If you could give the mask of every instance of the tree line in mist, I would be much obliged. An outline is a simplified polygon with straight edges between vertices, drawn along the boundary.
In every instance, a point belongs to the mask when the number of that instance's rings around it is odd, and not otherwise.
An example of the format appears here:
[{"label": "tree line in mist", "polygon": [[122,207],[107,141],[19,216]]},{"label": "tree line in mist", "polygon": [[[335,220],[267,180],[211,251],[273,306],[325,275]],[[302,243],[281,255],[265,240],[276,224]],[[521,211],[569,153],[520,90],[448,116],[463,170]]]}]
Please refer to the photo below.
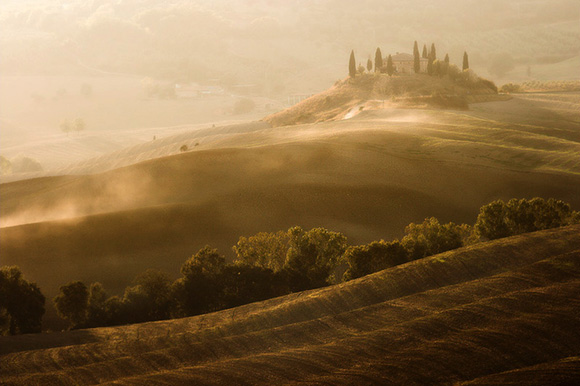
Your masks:
[{"label": "tree line in mist", "polygon": [[[284,231],[259,233],[250,237],[241,237],[233,249],[237,258],[231,263],[227,263],[224,256],[209,246],[202,248],[182,265],[180,278],[173,282],[165,272],[148,270],[137,276],[131,286],[126,287],[123,296],[109,296],[100,283],[86,284],[77,280],[62,286],[58,295],[53,299],[58,315],[68,321],[70,329],[129,324],[202,314],[300,291],[317,288],[354,279],[391,267],[475,243],[551,228],[580,223],[580,212],[572,210],[569,204],[553,199],[526,199],[498,200],[481,207],[475,225],[449,223],[441,224],[434,216],[419,224],[411,223],[405,229],[405,235],[400,240],[386,241],[382,240],[363,245],[349,246],[345,235],[322,228],[304,229],[298,226]],[[45,299],[37,285],[26,280],[18,267],[12,266],[0,269],[0,333],[15,334],[41,332],[41,319],[45,310]]]}]

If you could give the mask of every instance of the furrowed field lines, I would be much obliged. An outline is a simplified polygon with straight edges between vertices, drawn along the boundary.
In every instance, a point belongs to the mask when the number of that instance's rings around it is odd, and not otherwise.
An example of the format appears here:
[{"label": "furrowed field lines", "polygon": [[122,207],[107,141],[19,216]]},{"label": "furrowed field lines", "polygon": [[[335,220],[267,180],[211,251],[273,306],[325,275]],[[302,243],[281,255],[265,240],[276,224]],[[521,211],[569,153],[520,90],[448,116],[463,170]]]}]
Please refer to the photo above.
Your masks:
[{"label": "furrowed field lines", "polygon": [[[580,321],[570,312],[580,305],[575,295],[580,288],[578,279],[563,284],[530,291],[520,291],[455,308],[394,326],[375,330],[321,346],[316,345],[222,361],[214,361],[198,366],[181,368],[174,371],[117,380],[115,384],[179,384],[189,382],[204,384],[221,384],[229,382],[237,384],[293,384],[293,380],[316,384],[336,384],[334,373],[353,368],[362,370],[374,381],[384,379],[403,384],[445,383],[454,379],[460,380],[484,374],[491,368],[505,371],[516,366],[540,363],[559,355],[567,356],[576,352],[580,338]],[[360,384],[360,380],[347,378],[345,384]],[[538,302],[549,304],[546,310],[538,310]],[[562,328],[554,331],[552,325],[557,321]]]},{"label": "furrowed field lines", "polygon": [[574,385],[580,377],[580,357],[574,356],[557,361],[544,363],[537,365],[482,377],[467,382],[463,382],[457,385],[473,386],[480,385],[505,385],[524,384],[530,386],[539,386],[559,382],[560,385]]},{"label": "furrowed field lines", "polygon": [[[86,331],[85,344],[81,335],[67,346],[11,353],[0,357],[0,377],[5,384],[95,384],[114,381],[124,384],[173,384],[177,383],[246,384],[290,383],[294,380],[316,383],[359,384],[392,381],[403,384],[433,383],[465,380],[575,355],[580,345],[580,322],[577,311],[580,307],[580,226],[576,226],[510,238],[433,256],[336,286],[304,292],[219,312],[185,319]],[[19,349],[17,337],[7,341],[12,351],[27,350],[26,343]],[[78,331],[59,334],[65,340]],[[45,348],[59,344],[47,341]]]}]

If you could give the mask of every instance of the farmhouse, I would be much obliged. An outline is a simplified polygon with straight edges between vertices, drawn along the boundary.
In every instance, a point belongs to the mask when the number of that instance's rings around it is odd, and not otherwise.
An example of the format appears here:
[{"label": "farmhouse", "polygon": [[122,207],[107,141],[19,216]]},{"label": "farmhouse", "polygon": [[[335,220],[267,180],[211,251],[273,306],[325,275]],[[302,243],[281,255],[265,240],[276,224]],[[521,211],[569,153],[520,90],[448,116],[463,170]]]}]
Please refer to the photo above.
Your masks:
[{"label": "farmhouse", "polygon": [[[395,71],[400,74],[410,74],[414,72],[414,58],[412,54],[402,53],[397,52],[395,55],[392,55],[392,60]],[[420,72],[427,72],[428,59],[424,58],[420,58]]]}]

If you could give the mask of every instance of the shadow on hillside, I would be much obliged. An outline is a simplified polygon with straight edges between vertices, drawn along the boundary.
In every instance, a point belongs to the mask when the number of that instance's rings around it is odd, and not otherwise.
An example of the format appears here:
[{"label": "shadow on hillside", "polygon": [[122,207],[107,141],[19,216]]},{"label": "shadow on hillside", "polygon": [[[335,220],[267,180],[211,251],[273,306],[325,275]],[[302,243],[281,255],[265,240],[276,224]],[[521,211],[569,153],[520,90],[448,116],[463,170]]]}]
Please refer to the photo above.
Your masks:
[{"label": "shadow on hillside", "polygon": [[0,355],[10,354],[9,353],[43,349],[50,348],[97,342],[101,340],[90,330],[76,330],[74,331],[68,331],[63,333],[59,332],[35,334],[31,334],[12,336],[6,336],[0,337]]}]

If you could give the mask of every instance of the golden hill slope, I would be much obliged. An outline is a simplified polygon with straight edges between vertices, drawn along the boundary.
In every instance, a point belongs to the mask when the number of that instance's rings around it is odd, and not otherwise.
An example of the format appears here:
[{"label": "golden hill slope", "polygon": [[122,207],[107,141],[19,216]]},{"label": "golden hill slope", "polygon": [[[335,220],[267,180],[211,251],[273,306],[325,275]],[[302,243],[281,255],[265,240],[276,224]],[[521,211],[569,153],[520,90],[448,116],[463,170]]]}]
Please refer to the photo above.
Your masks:
[{"label": "golden hill slope", "polygon": [[0,378],[4,384],[213,384],[359,384],[443,385],[470,381],[474,384],[507,384],[530,379],[532,374],[546,385],[556,385],[560,380],[579,381],[577,357],[580,353],[580,302],[577,295],[580,290],[580,225],[513,237],[457,250],[416,261],[339,285],[290,295],[197,317],[127,326],[60,333],[0,338]]},{"label": "golden hill slope", "polygon": [[263,120],[275,126],[281,126],[337,120],[349,117],[365,109],[374,109],[388,107],[438,108],[462,110],[467,109],[469,103],[480,101],[505,100],[506,98],[498,95],[495,86],[492,82],[483,80],[470,72],[465,81],[453,81],[447,78],[442,78],[420,74],[403,75],[390,77],[385,74],[365,74],[339,81],[330,89],[310,97],[294,106],[277,113],[268,116]]},{"label": "golden hill slope", "polygon": [[[72,280],[100,281],[113,293],[120,291],[139,273],[148,268],[164,269],[175,276],[184,260],[208,243],[227,255],[239,236],[249,236],[261,231],[274,231],[300,225],[306,228],[321,226],[345,233],[352,244],[399,237],[407,224],[432,216],[448,221],[473,223],[479,207],[497,198],[528,197],[555,197],[571,203],[576,210],[580,205],[580,123],[562,118],[550,105],[516,98],[512,101],[481,104],[466,112],[400,109],[364,112],[351,120],[260,130],[227,136],[214,143],[215,147],[152,160],[94,175],[54,177],[0,184],[0,239],[2,264],[19,264],[29,279],[37,282],[50,300],[60,286]],[[515,115],[522,123],[510,122]],[[49,305],[49,317],[55,313]]]}]

